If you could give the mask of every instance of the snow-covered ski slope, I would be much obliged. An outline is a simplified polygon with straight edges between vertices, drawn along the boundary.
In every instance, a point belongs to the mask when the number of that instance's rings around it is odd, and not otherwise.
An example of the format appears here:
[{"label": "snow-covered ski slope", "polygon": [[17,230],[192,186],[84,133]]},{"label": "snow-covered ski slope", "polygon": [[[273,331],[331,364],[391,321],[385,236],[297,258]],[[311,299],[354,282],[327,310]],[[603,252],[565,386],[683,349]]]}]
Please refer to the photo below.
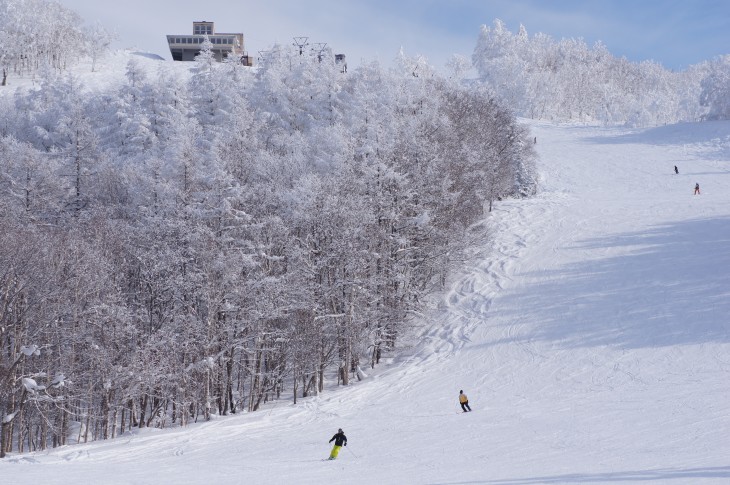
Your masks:
[{"label": "snow-covered ski slope", "polygon": [[[366,381],[293,404],[288,400],[254,413],[217,419],[185,428],[144,431],[101,443],[69,446],[41,453],[12,455],[0,463],[0,483],[49,484],[323,484],[500,484],[668,483],[673,484],[730,483],[730,123],[712,122],[637,130],[533,124],[542,175],[541,194],[530,200],[501,201],[490,219],[494,237],[449,289],[439,310],[428,319],[431,326],[412,352],[378,369]],[[322,461],[330,452],[327,441],[342,426],[350,442],[336,461]],[[457,400],[460,388],[469,396],[473,413],[460,413]],[[692,195],[695,182],[701,185],[702,195]]]}]

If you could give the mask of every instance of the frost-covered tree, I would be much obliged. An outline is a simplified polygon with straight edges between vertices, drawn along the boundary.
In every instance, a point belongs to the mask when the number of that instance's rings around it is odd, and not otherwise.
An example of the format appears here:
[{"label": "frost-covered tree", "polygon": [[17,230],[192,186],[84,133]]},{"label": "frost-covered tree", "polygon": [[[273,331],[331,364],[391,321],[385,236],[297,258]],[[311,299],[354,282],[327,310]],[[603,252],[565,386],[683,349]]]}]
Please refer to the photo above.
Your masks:
[{"label": "frost-covered tree", "polygon": [[[80,15],[54,1],[46,0],[0,0],[0,46],[0,69],[2,69],[2,86],[6,86],[8,77],[12,74],[21,75],[35,72],[42,66],[46,65],[59,70],[63,70],[85,52],[85,46],[98,40],[95,53],[100,53],[105,47],[107,36],[97,29],[85,31]],[[87,36],[96,34],[102,35],[92,40]]]},{"label": "frost-covered tree", "polygon": [[5,214],[12,215],[18,220],[51,221],[59,210],[59,205],[63,199],[63,183],[59,180],[58,173],[60,160],[37,150],[29,144],[19,142],[13,137],[0,138],[0,164],[2,168],[0,176],[0,190],[2,194],[0,201]]},{"label": "frost-covered tree", "polygon": [[116,38],[116,34],[110,31],[99,22],[96,22],[83,28],[83,44],[84,48],[83,52],[92,60],[91,71],[95,72],[97,63],[102,56],[108,52],[112,43]]},{"label": "frost-covered tree", "polygon": [[590,47],[581,39],[563,39],[557,42],[544,34],[528,35],[526,29],[521,25],[517,34],[512,34],[501,20],[495,20],[493,27],[482,26],[472,57],[472,61],[484,83],[508,106],[520,115],[532,118],[570,120],[637,125],[651,125],[698,120],[702,115],[699,100],[699,78],[697,69],[678,72],[670,71],[654,62],[633,63],[611,55],[606,46],[599,42]]},{"label": "frost-covered tree", "polygon": [[709,71],[702,81],[701,103],[708,108],[707,119],[730,119],[730,55],[725,55],[717,58],[709,64]]}]

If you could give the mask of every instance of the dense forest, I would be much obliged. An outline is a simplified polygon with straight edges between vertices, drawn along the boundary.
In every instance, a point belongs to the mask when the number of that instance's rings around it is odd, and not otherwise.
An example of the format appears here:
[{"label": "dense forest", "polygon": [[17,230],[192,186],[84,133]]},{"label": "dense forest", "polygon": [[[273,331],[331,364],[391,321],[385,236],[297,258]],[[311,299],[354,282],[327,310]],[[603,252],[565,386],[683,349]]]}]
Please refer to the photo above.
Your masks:
[{"label": "dense forest", "polygon": [[653,61],[633,62],[612,55],[603,43],[588,46],[582,39],[562,39],[557,41],[542,33],[529,36],[525,27],[521,25],[517,33],[512,33],[502,21],[496,19],[492,27],[482,26],[472,60],[481,80],[501,99],[518,114],[527,118],[580,122],[595,122],[634,126],[653,126],[686,121],[700,121],[708,119],[726,119],[730,110],[730,55],[696,64],[681,71],[672,71]]},{"label": "dense forest", "polygon": [[93,90],[60,68],[38,70],[38,87],[0,98],[0,397],[4,452],[34,450],[74,441],[111,438],[132,427],[183,425],[194,420],[258,409],[263,402],[285,395],[294,400],[323,391],[326,382],[347,386],[394,348],[414,317],[426,311],[429,296],[439,291],[466,249],[485,236],[481,224],[493,201],[507,196],[528,196],[536,191],[533,146],[528,131],[484,89],[463,86],[434,72],[424,60],[400,56],[391,68],[375,62],[343,74],[331,55],[321,59],[276,46],[256,71],[234,62],[216,63],[207,42],[196,62],[183,72],[174,65],[130,57],[123,80]]},{"label": "dense forest", "polygon": [[92,60],[92,70],[99,56],[104,54],[114,38],[114,34],[98,23],[90,25],[84,25],[83,19],[75,12],[54,1],[44,0],[0,0],[0,86],[7,86],[9,78],[35,74],[39,69],[52,68],[58,70],[63,70],[72,66],[77,62],[80,56],[87,56]]}]

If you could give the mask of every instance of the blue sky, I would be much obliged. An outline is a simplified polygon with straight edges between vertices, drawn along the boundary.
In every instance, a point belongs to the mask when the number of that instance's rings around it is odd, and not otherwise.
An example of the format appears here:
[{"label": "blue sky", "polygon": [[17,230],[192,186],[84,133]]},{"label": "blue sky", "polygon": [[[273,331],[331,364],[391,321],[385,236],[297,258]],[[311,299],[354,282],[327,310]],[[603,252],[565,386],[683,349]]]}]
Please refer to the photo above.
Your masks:
[{"label": "blue sky", "polygon": [[690,65],[730,52],[730,3],[725,0],[541,0],[273,0],[231,0],[227,2],[212,0],[126,0],[119,2],[102,2],[98,0],[59,0],[61,4],[78,12],[88,22],[99,21],[118,32],[118,47],[132,47],[170,57],[165,38],[166,34],[192,33],[192,20],[214,20],[217,32],[243,32],[247,50],[254,56],[274,43],[291,44],[293,36],[308,36],[311,42],[326,42],[338,53],[345,53],[351,67],[357,67],[362,60],[378,59],[386,63],[394,58],[402,46],[407,55],[424,54],[434,66],[441,67],[452,54],[472,55],[481,24],[492,25],[494,18],[500,18],[514,33],[522,23],[531,35],[542,31],[555,39],[580,37],[590,44],[600,39],[615,56],[624,56],[633,61],[654,60],[671,69],[683,69]]}]

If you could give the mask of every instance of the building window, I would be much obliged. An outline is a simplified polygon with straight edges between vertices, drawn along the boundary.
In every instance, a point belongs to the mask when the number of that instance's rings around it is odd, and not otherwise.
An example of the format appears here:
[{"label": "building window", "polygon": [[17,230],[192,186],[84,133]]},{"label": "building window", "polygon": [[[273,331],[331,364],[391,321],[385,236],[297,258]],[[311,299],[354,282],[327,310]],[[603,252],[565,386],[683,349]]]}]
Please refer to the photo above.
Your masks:
[{"label": "building window", "polygon": [[210,25],[195,25],[194,28],[194,34],[197,35],[211,35],[212,33],[212,26]]}]

